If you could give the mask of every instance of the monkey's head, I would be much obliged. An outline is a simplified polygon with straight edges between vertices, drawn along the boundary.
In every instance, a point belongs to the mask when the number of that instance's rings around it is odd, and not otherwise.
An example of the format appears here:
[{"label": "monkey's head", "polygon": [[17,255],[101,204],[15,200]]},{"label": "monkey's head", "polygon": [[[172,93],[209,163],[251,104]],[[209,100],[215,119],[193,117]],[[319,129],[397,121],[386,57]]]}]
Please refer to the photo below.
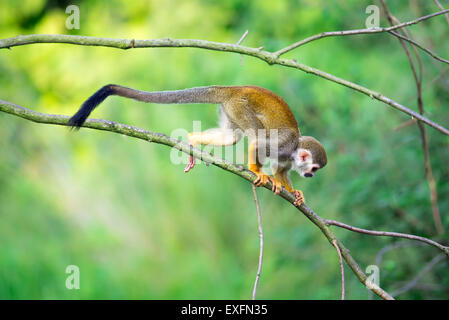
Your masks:
[{"label": "monkey's head", "polygon": [[297,150],[294,152],[292,165],[293,169],[298,172],[300,176],[309,178],[313,177],[318,170],[324,167],[327,163],[327,155],[325,150],[323,146],[317,140],[310,136],[301,136],[299,139],[299,144]]}]

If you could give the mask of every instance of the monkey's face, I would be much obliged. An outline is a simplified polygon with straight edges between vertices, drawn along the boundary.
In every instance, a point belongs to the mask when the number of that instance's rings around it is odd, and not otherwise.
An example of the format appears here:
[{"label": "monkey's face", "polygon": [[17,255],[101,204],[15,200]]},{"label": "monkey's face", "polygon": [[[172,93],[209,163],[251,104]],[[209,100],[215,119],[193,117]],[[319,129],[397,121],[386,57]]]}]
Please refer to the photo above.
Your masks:
[{"label": "monkey's face", "polygon": [[293,156],[293,164],[292,162],[293,169],[297,171],[299,175],[303,177],[310,178],[314,176],[316,172],[320,169],[320,166],[313,161],[312,153],[308,149],[298,148],[295,152]]}]

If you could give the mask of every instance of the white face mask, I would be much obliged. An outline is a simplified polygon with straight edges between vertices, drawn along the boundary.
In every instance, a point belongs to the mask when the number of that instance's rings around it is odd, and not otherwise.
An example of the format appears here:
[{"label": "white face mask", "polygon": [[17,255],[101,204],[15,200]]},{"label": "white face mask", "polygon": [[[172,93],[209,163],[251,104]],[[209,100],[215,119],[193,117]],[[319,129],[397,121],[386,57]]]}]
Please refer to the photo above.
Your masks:
[{"label": "white face mask", "polygon": [[313,163],[313,158],[311,152],[308,150],[300,148],[298,148],[293,155],[293,160],[294,160],[292,164],[293,169],[298,172],[298,174],[302,177],[313,177],[316,172],[319,168],[319,166],[318,165]]}]

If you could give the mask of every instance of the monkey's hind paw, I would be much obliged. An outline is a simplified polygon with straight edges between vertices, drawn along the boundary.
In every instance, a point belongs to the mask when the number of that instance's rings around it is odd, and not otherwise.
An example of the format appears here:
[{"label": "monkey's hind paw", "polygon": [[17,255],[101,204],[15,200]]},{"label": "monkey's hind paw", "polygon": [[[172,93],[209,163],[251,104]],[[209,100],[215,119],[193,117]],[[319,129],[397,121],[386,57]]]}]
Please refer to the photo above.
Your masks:
[{"label": "monkey's hind paw", "polygon": [[254,183],[257,187],[264,186],[269,182],[272,182],[272,180],[270,176],[264,173],[260,172],[261,173],[254,172],[257,176],[256,181],[255,179]]},{"label": "monkey's hind paw", "polygon": [[186,173],[190,171],[190,170],[194,168],[195,164],[195,159],[192,155],[191,157],[190,155],[189,162],[185,168],[184,171]]},{"label": "monkey's hind paw", "polygon": [[302,204],[306,202],[305,201],[303,194],[301,190],[294,190],[293,193],[294,197],[295,195],[295,200],[294,205],[298,207]]}]

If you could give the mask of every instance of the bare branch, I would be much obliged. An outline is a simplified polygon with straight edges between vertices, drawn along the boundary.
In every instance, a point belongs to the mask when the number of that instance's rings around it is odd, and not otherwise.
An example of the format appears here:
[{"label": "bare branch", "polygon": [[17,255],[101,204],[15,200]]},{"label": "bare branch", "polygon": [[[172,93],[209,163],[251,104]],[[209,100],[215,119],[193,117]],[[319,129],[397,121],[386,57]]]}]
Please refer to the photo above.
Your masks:
[{"label": "bare branch", "polygon": [[260,278],[263,260],[263,249],[264,243],[263,236],[262,221],[259,201],[257,195],[256,188],[254,184],[251,184],[255,203],[257,215],[258,224],[259,238],[259,244],[260,248],[259,255],[259,260],[257,273],[254,285],[252,297],[252,300],[255,300],[257,291],[258,283]]},{"label": "bare branch", "polygon": [[142,40],[115,39],[70,35],[36,35],[20,35],[16,37],[5,39],[0,39],[0,48],[9,48],[17,46],[39,43],[61,43],[90,46],[101,46],[118,48],[122,49],[164,47],[189,47],[226,52],[232,52],[250,56],[260,59],[271,65],[275,64],[292,68],[298,69],[304,72],[312,74],[355,90],[384,103],[423,122],[444,134],[449,136],[449,130],[446,128],[430,120],[418,113],[377,92],[362,86],[300,63],[292,59],[285,59],[277,57],[274,53],[262,50],[264,48],[252,48],[234,44],[230,44],[191,39],[164,39]]},{"label": "bare branch", "polygon": [[[386,253],[394,249],[409,247],[416,246],[425,246],[425,244],[420,242],[409,242],[404,240],[402,241],[396,242],[388,245],[382,248],[376,255],[375,264],[376,266],[380,267],[382,262],[383,256]],[[371,291],[368,299],[373,300],[373,294]]]},{"label": "bare branch", "polygon": [[397,37],[410,43],[419,48],[431,56],[435,59],[444,63],[449,64],[449,61],[445,59],[440,57],[430,50],[421,45],[415,41],[400,34],[393,31],[390,31],[389,33]]},{"label": "bare branch", "polygon": [[435,247],[439,249],[449,257],[449,247],[443,245],[437,242],[427,238],[414,235],[407,234],[394,232],[378,231],[364,229],[355,227],[333,220],[324,219],[324,222],[328,225],[332,225],[346,229],[352,231],[364,234],[376,236],[385,236],[402,238],[419,241],[426,243]]},{"label": "bare branch", "polygon": [[403,240],[396,242],[388,245],[382,248],[376,255],[376,260],[375,258],[376,264],[377,266],[381,266],[382,260],[383,260],[383,256],[388,252],[392,250],[397,249],[409,247],[413,247],[413,246],[417,247],[421,246],[425,246],[425,244],[421,242],[411,242]]},{"label": "bare branch", "polygon": [[436,256],[428,263],[425,266],[411,281],[401,288],[393,292],[392,295],[395,296],[402,294],[410,290],[415,287],[422,278],[429,272],[442,260],[443,260],[444,256],[443,254],[440,254]]},{"label": "bare branch", "polygon": [[340,266],[341,276],[341,282],[342,286],[341,293],[341,300],[345,300],[345,284],[344,269],[343,260],[340,249],[339,248],[335,240],[332,243],[336,249],[336,250],[338,254]]},{"label": "bare branch", "polygon": [[431,80],[427,85],[427,89],[431,86],[436,82],[438,81],[445,76],[445,75],[449,70],[449,66],[446,67],[440,71],[440,73]]},{"label": "bare branch", "polygon": [[[242,42],[246,37],[248,33],[248,31],[247,29],[241,37],[236,44],[239,45],[242,43]],[[241,67],[243,63],[243,57],[244,56],[240,55],[240,63]]]},{"label": "bare branch", "polygon": [[399,131],[399,130],[414,124],[418,121],[415,119],[411,119],[409,120],[408,120],[400,124],[393,129],[393,131]]},{"label": "bare branch", "polygon": [[248,33],[248,31],[247,29],[241,37],[236,44],[236,45],[240,45],[242,42],[246,37]]},{"label": "bare branch", "polygon": [[274,53],[275,56],[278,57],[309,42],[327,37],[338,36],[356,35],[363,34],[369,34],[389,32],[394,30],[412,25],[442,14],[448,13],[449,9],[430,14],[411,21],[407,22],[397,25],[385,28],[379,28],[361,29],[341,31],[323,32],[307,38],[297,42],[289,46],[275,52]]},{"label": "bare branch", "polygon": [[[250,171],[238,165],[233,164],[223,159],[214,156],[197,148],[193,148],[188,144],[160,133],[156,133],[148,131],[135,127],[105,120],[89,119],[83,124],[83,127],[100,130],[108,131],[152,142],[169,146],[188,154],[241,177],[252,183],[256,180],[256,175]],[[370,285],[368,278],[349,252],[330,229],[325,220],[316,214],[316,213],[304,203],[298,207],[294,206],[299,210],[313,223],[317,226],[327,239],[331,245],[336,244],[339,248],[345,261],[362,284],[366,286],[376,294],[383,299],[392,300],[392,296],[378,286]],[[67,116],[48,114],[37,112],[17,105],[12,103],[0,100],[0,111],[26,119],[34,122],[59,125],[68,126],[69,117]],[[293,205],[296,200],[294,195],[283,188],[279,195]],[[264,187],[271,191],[272,187],[271,182]]]}]

